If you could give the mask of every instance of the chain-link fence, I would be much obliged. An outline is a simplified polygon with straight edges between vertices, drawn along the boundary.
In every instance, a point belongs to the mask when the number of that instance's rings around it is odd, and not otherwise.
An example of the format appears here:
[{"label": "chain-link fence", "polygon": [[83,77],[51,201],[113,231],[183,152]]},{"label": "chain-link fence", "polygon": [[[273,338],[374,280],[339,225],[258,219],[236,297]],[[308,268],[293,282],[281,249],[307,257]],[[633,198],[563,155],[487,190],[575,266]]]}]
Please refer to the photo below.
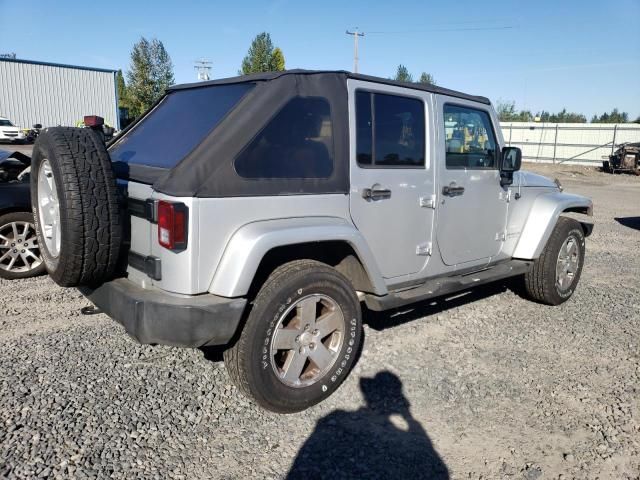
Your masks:
[{"label": "chain-link fence", "polygon": [[640,124],[580,124],[572,123],[568,124],[517,122],[502,122],[501,126],[504,139],[507,145],[518,147],[523,151],[523,161],[551,163],[561,163],[598,165],[621,145],[625,143],[640,142]]}]

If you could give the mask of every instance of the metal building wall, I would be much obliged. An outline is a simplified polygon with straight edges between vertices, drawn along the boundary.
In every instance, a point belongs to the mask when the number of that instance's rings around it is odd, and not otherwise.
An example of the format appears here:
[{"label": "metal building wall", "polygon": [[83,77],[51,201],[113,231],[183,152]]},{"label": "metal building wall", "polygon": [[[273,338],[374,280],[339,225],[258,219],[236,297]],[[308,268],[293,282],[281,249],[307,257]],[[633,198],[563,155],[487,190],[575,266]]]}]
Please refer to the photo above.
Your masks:
[{"label": "metal building wall", "polygon": [[118,124],[115,71],[15,60],[0,59],[0,115],[8,118],[20,127],[27,128],[38,122],[44,127],[57,126],[73,126],[86,115],[98,115],[104,118],[106,123],[117,128]]}]

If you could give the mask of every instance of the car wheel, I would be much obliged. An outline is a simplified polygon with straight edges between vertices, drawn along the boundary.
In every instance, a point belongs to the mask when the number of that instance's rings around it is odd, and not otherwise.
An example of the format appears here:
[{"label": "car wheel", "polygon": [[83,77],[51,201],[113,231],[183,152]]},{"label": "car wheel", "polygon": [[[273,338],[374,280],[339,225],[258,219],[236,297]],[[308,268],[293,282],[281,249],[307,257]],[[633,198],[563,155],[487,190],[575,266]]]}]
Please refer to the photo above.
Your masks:
[{"label": "car wheel", "polygon": [[111,278],[117,265],[121,244],[121,222],[117,197],[115,178],[108,153],[104,144],[92,130],[66,127],[54,127],[41,132],[34,146],[31,167],[31,195],[35,224],[44,263],[52,279],[61,286],[68,287],[83,285],[96,285]]},{"label": "car wheel", "polygon": [[30,277],[42,274],[45,270],[37,238],[32,214],[28,212],[13,212],[0,216],[0,277],[7,279],[17,279]]},{"label": "car wheel", "polygon": [[580,278],[585,256],[585,241],[584,232],[579,222],[567,217],[560,217],[540,257],[536,259],[531,270],[525,276],[525,285],[528,296],[535,301],[550,305],[558,305],[568,300],[574,292]]},{"label": "car wheel", "polygon": [[360,305],[350,282],[336,270],[320,262],[309,260],[298,260],[282,265],[271,274],[256,296],[244,327],[235,344],[224,353],[225,364],[232,379],[239,389],[266,409],[281,413],[290,413],[303,410],[325,399],[336,390],[353,366],[362,341],[362,326]]}]

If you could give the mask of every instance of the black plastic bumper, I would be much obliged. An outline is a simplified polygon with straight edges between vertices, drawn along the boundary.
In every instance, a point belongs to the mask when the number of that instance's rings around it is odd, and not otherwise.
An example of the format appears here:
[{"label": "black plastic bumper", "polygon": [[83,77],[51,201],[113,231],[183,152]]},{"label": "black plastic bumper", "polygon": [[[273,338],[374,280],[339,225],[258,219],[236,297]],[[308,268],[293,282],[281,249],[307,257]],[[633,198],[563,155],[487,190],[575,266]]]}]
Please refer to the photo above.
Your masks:
[{"label": "black plastic bumper", "polygon": [[193,296],[180,296],[159,290],[143,289],[127,279],[116,279],[93,289],[83,287],[79,290],[101,310],[115,320],[123,325],[128,333],[139,342],[145,344],[161,344],[188,347],[197,347],[209,345],[222,345],[228,343],[236,331],[246,304],[246,299],[230,299],[208,294]]}]

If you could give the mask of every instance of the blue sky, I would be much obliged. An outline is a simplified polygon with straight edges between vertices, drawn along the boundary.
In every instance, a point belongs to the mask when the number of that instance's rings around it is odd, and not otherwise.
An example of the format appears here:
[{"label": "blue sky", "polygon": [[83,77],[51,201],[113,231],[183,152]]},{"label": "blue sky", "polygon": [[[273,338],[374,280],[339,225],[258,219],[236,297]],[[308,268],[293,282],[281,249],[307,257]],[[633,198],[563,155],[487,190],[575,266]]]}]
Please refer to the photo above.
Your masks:
[{"label": "blue sky", "polygon": [[556,111],[564,108],[589,115],[616,107],[629,113],[633,119],[640,115],[640,37],[636,23],[640,17],[640,0],[470,1],[336,1],[312,2],[276,0],[225,2],[203,1],[141,2],[112,0],[105,2],[28,1],[0,0],[0,52],[16,52],[19,58],[110,68],[128,69],[131,46],[142,36],[162,39],[174,63],[177,83],[195,81],[194,60],[203,56],[213,61],[213,78],[235,75],[254,35],[262,31],[269,31],[275,44],[283,49],[288,68],[352,69],[353,39],[344,32],[357,26],[366,34],[360,45],[360,72],[388,78],[401,62],[417,77],[422,70],[432,73],[439,85],[501,100],[514,100],[518,108]]}]

